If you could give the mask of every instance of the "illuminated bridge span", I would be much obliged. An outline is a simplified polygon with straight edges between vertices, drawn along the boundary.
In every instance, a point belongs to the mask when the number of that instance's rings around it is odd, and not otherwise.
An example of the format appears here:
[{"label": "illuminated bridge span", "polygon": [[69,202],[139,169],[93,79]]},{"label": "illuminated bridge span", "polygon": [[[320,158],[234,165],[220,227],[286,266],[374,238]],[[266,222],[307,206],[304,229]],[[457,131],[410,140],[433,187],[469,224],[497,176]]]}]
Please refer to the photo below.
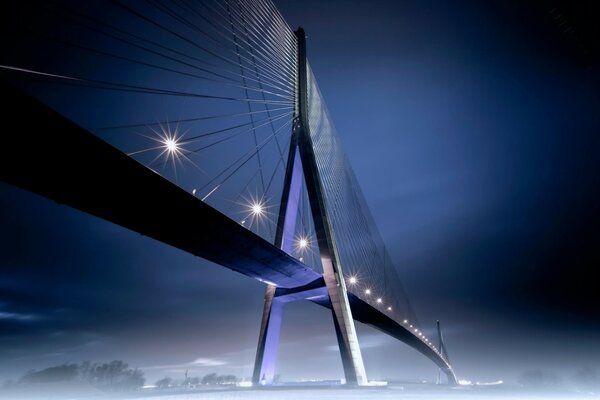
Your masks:
[{"label": "illuminated bridge span", "polygon": [[46,4],[29,3],[1,12],[1,23],[10,33],[2,38],[1,83],[4,155],[0,160],[0,179],[118,224],[266,283],[266,294],[253,380],[267,384],[273,382],[284,303],[306,299],[331,309],[347,383],[368,384],[354,321],[362,322],[406,343],[433,361],[446,375],[449,383],[457,383],[442,342],[426,337],[414,314],[347,159],[306,56],[305,34],[301,28],[293,32],[269,0],[157,0],[133,1],[117,0],[105,3],[68,1]]}]

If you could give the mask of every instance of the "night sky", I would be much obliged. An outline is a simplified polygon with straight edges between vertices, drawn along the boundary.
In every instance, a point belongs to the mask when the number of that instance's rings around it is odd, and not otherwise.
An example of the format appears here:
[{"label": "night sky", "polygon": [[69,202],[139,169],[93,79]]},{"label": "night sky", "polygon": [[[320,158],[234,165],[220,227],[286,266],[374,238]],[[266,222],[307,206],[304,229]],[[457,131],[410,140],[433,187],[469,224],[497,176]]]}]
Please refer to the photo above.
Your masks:
[{"label": "night sky", "polygon": [[[600,261],[600,54],[598,30],[591,21],[595,12],[583,2],[569,8],[560,2],[452,1],[285,1],[274,2],[293,28],[302,24],[308,35],[308,57],[361,186],[421,322],[431,338],[436,319],[441,320],[450,358],[460,379],[513,381],[524,371],[542,367],[566,378],[585,365],[600,367],[600,284],[596,276]],[[122,228],[0,182],[0,378],[16,378],[28,370],[69,362],[122,360],[143,369],[151,382],[165,375],[181,379],[187,368],[192,376],[215,372],[251,376],[263,302],[264,285]],[[330,312],[310,303],[296,303],[286,308],[279,367],[282,379],[343,377]],[[369,379],[434,379],[438,372],[433,364],[412,349],[360,324],[357,329]],[[568,20],[555,19],[557,9]]]}]

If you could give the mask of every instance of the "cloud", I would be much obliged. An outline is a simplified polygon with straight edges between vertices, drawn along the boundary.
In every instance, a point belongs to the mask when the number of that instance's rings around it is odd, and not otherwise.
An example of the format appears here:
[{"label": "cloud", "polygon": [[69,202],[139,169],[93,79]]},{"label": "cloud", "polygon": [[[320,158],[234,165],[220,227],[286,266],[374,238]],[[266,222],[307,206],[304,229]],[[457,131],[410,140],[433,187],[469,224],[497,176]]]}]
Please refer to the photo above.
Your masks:
[{"label": "cloud", "polygon": [[193,361],[179,364],[161,365],[143,367],[140,369],[150,370],[154,370],[167,369],[171,370],[176,369],[180,369],[190,367],[210,367],[226,365],[228,363],[220,359],[212,358],[198,358]]},{"label": "cloud", "polygon": [[224,361],[212,358],[199,358],[188,364],[188,365],[193,366],[216,366],[225,365],[226,363]]},{"label": "cloud", "polygon": [[41,319],[39,317],[33,314],[23,314],[19,313],[7,312],[0,311],[0,320],[26,321],[29,321]]}]

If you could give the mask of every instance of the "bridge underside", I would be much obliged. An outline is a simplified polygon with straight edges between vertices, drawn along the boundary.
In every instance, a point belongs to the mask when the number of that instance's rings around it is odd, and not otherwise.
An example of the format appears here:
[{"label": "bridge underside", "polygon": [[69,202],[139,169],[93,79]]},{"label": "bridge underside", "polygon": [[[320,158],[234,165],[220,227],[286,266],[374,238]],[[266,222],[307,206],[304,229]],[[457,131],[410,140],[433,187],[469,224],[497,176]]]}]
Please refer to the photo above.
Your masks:
[{"label": "bridge underside", "polygon": [[[5,150],[0,158],[0,179],[14,185],[117,224],[228,268],[260,281],[277,285],[277,295],[286,301],[306,299],[328,308],[332,308],[321,275],[201,201],[39,102],[0,80],[0,100],[4,106],[0,110],[2,121],[2,145]],[[456,379],[448,364],[414,334],[380,311],[348,292],[352,314],[355,320],[365,323],[409,345],[436,363],[447,375],[450,383],[455,383]],[[28,114],[31,118],[14,118]]]},{"label": "bridge underside", "polygon": [[[258,280],[275,284],[279,287],[295,287],[305,285],[319,278],[319,274],[190,194],[36,100],[0,81],[0,93],[2,125],[2,146],[4,150],[0,160],[0,179],[69,206],[117,224],[221,265]],[[30,116],[25,118],[14,116]]]},{"label": "bridge underside", "polygon": [[[354,320],[361,322],[403,342],[421,353],[432,361],[446,374],[449,384],[456,384],[457,381],[453,371],[444,360],[420,339],[409,330],[376,308],[349,292],[348,295]],[[328,303],[327,299],[316,299],[311,301],[326,307],[331,307]]]}]

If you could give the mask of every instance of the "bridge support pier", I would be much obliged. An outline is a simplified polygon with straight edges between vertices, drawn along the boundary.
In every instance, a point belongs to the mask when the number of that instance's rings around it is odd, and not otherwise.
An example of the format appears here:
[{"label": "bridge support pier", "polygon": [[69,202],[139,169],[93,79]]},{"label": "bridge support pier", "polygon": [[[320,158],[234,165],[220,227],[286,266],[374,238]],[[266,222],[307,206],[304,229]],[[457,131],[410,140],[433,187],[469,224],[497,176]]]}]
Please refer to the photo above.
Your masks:
[{"label": "bridge support pier", "polygon": [[274,379],[282,321],[283,313],[283,302],[275,297],[276,287],[269,284],[266,289],[262,320],[252,380],[253,384],[272,384]]},{"label": "bridge support pier", "polygon": [[[317,294],[324,297],[328,296],[331,305],[334,325],[347,384],[365,385],[368,383],[347,293],[342,269],[337,252],[334,235],[330,223],[313,147],[308,118],[308,84],[306,50],[306,38],[304,29],[300,28],[295,32],[298,43],[298,55],[297,106],[293,126],[286,171],[274,245],[291,254],[293,247],[298,204],[303,178],[306,184],[323,270],[323,279],[320,283],[320,289],[326,289],[326,293]],[[253,383],[272,384],[280,332],[283,303],[292,298],[297,301],[310,292],[312,297],[317,287],[289,289],[279,289],[269,286],[265,296],[265,303],[253,378]],[[280,294],[287,297],[285,301],[278,297]]]},{"label": "bridge support pier", "polygon": [[267,286],[260,332],[252,381],[256,385],[269,385],[274,383],[276,362],[283,316],[283,308],[286,303],[299,300],[330,301],[335,330],[347,384],[364,385],[368,384],[359,345],[345,287],[336,280],[335,276],[325,273],[323,277],[302,287],[292,288],[277,288],[271,285]]},{"label": "bridge support pier", "polygon": [[333,272],[333,265],[331,260],[322,258],[323,267],[325,271],[324,278],[327,289],[328,295],[332,305],[332,315],[345,376],[346,384],[366,385],[368,382],[356,331],[343,278],[340,279],[337,274]]}]

